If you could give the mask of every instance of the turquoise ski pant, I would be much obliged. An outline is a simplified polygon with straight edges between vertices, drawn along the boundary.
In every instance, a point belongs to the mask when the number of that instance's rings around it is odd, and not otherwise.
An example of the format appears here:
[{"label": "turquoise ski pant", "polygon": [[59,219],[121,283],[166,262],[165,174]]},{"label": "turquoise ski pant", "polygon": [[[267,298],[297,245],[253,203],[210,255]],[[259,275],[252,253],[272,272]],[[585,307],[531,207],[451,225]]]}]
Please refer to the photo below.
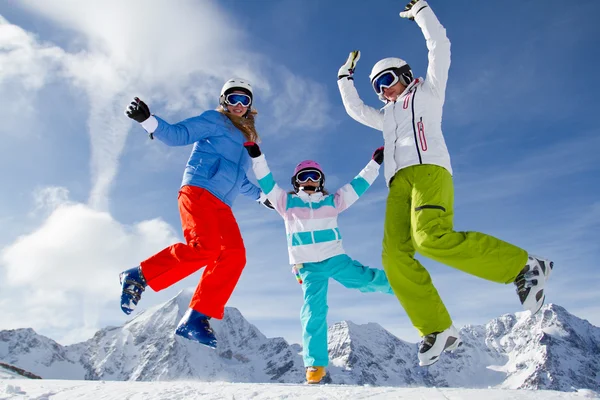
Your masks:
[{"label": "turquoise ski pant", "polygon": [[302,286],[304,297],[304,303],[301,310],[301,321],[303,333],[303,358],[305,366],[328,366],[327,329],[327,314],[328,310],[327,295],[329,278],[333,278],[347,288],[360,290],[362,292],[379,292],[394,295],[384,271],[380,269],[366,267],[357,261],[353,260],[346,254],[341,254],[318,263],[304,263],[299,272],[303,282]]}]

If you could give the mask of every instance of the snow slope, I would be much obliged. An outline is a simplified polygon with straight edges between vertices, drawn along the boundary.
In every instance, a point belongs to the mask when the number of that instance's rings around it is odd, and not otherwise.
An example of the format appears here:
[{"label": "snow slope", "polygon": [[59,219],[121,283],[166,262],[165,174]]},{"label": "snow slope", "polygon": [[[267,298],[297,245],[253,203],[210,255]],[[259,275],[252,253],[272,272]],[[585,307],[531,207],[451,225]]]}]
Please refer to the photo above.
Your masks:
[{"label": "snow slope", "polygon": [[233,400],[250,399],[256,400],[267,399],[337,399],[387,399],[410,400],[555,400],[599,398],[591,391],[583,390],[573,393],[550,391],[482,389],[434,388],[404,388],[333,385],[263,384],[244,384],[217,382],[208,383],[184,381],[178,382],[125,382],[37,380],[17,380],[5,381],[0,379],[0,399],[5,400],[13,399],[60,400],[81,399],[108,400],[112,399],[125,400],[183,400],[191,399],[216,400],[229,399]]}]

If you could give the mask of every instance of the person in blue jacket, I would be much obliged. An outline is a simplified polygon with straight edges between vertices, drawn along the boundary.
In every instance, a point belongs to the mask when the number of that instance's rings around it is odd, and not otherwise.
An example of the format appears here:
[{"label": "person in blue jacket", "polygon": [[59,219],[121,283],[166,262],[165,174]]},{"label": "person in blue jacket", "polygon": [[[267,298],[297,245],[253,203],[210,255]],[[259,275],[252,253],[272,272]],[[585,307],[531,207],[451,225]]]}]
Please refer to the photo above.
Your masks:
[{"label": "person in blue jacket", "polygon": [[204,267],[204,272],[186,312],[177,327],[176,334],[215,349],[217,342],[209,323],[209,318],[223,319],[224,308],[236,285],[246,262],[245,247],[231,207],[236,196],[240,193],[273,208],[260,189],[248,180],[246,172],[252,163],[243,145],[245,141],[255,141],[259,139],[254,125],[256,112],[252,107],[253,99],[252,87],[247,80],[235,78],[226,82],[221,91],[219,108],[185,120],[176,124],[170,124],[158,117],[150,114],[148,106],[137,97],[126,109],[126,115],[139,123],[152,137],[170,146],[194,145],[185,169],[178,200],[185,243],[177,243],[168,247],[136,266],[119,274],[122,287],[121,308],[127,314],[131,314],[147,285],[156,292],[166,288]]}]

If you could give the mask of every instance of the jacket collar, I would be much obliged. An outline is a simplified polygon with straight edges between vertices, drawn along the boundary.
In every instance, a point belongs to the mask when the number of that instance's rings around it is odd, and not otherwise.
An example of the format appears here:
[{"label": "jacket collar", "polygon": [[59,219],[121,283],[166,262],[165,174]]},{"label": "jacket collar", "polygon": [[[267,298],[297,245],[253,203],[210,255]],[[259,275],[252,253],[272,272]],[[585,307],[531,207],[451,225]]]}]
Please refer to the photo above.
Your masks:
[{"label": "jacket collar", "polygon": [[381,108],[384,109],[398,101],[400,99],[404,97],[414,89],[416,85],[422,82],[424,80],[421,78],[416,78],[406,87],[404,91],[400,94],[395,102],[389,101]]},{"label": "jacket collar", "polygon": [[303,200],[307,202],[312,202],[321,200],[323,197],[323,193],[321,192],[317,192],[313,194],[309,194],[301,190],[297,191],[297,196],[301,198]]}]

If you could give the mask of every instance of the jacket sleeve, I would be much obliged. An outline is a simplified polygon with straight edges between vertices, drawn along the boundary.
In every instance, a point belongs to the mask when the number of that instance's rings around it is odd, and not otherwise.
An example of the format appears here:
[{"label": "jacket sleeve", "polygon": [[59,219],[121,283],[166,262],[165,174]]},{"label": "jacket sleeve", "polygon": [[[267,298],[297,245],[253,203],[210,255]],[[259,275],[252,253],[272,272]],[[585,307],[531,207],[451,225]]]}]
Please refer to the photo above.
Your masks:
[{"label": "jacket sleeve", "polygon": [[426,40],[428,51],[428,65],[427,72],[424,84],[428,86],[434,94],[443,99],[445,97],[445,93],[451,59],[450,42],[446,35],[446,31],[437,18],[432,9],[428,6],[420,11],[415,17],[415,21],[421,29]]},{"label": "jacket sleeve", "polygon": [[260,197],[261,190],[257,186],[250,182],[250,181],[245,174],[244,177],[240,190],[240,193],[244,195],[249,197],[254,200],[258,200]]},{"label": "jacket sleeve", "polygon": [[153,136],[169,146],[185,146],[206,138],[212,134],[216,128],[216,124],[207,117],[207,113],[203,113],[202,115],[190,118],[175,124],[170,124],[160,118],[155,116],[158,123],[157,129],[153,132]]},{"label": "jacket sleeve", "polygon": [[267,164],[264,154],[259,155],[261,156],[252,159],[252,167],[260,187],[276,210],[280,215],[284,215],[287,205],[287,193],[277,185]]},{"label": "jacket sleeve", "polygon": [[383,131],[383,114],[378,110],[365,104],[360,98],[354,84],[353,79],[346,78],[338,79],[338,85],[344,106],[349,116],[350,116],[355,120],[365,125],[378,130]]},{"label": "jacket sleeve", "polygon": [[345,185],[336,192],[334,200],[335,206],[339,213],[348,208],[362,196],[375,180],[379,174],[380,165],[372,159],[366,166],[350,183]]}]

